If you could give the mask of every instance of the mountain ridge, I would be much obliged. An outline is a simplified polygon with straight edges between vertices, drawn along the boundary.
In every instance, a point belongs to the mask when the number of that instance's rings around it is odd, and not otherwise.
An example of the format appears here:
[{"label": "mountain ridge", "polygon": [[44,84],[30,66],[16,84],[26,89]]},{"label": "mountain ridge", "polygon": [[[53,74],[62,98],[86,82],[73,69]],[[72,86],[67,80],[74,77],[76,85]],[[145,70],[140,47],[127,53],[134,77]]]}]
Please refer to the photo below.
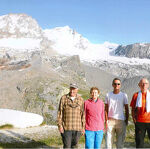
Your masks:
[{"label": "mountain ridge", "polygon": [[150,43],[136,43],[134,44],[133,44],[125,46],[121,46],[121,45],[115,50],[115,54],[120,56],[124,56],[130,58],[134,58],[132,57],[137,58],[143,59],[144,58],[150,59]]},{"label": "mountain ridge", "polygon": [[[56,118],[58,105],[61,95],[68,93],[69,84],[73,82],[77,84],[80,88],[79,92],[85,99],[89,98],[89,89],[93,86],[99,86],[103,100],[105,97],[105,93],[113,89],[111,85],[113,77],[119,77],[123,82],[122,89],[128,93],[131,100],[132,92],[137,90],[137,84],[140,78],[146,76],[150,76],[150,60],[146,59],[128,58],[122,55],[120,56],[116,55],[117,44],[106,42],[102,44],[93,44],[74,30],[67,26],[48,30],[47,35],[45,35],[45,31],[39,27],[38,23],[33,21],[30,16],[31,22],[25,22],[25,24],[34,22],[33,25],[29,31],[29,35],[22,33],[18,37],[17,32],[13,32],[12,35],[5,33],[1,36],[5,37],[0,39],[0,82],[3,86],[0,86],[1,95],[0,106],[2,108],[8,108],[36,113],[43,116],[47,124],[56,124]],[[38,26],[37,34],[34,32]],[[23,15],[25,18],[28,19],[27,15]],[[8,27],[7,22],[5,27]],[[19,29],[19,23],[18,25],[18,31]],[[10,21],[11,16],[8,20]],[[2,41],[6,40],[6,42]]]}]

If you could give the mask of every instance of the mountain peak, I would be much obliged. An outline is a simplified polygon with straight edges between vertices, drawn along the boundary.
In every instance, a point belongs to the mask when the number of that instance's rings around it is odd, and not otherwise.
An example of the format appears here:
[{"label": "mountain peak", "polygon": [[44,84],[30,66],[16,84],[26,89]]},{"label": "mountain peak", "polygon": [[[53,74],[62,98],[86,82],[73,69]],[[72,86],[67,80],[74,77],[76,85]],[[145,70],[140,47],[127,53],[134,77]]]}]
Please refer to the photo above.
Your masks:
[{"label": "mountain peak", "polygon": [[18,38],[22,37],[29,38],[36,38],[34,37],[39,38],[41,36],[42,32],[41,28],[40,27],[36,21],[36,20],[32,18],[32,17],[25,14],[15,14],[11,13],[11,14],[0,16],[0,38],[10,38],[8,37]]}]

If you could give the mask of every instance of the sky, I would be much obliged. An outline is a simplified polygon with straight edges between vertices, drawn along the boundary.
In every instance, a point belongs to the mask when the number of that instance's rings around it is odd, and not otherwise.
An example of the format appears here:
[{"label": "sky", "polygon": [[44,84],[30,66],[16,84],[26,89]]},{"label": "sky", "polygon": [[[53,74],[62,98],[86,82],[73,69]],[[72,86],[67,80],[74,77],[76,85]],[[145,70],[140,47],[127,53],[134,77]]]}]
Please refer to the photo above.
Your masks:
[{"label": "sky", "polygon": [[103,43],[106,41],[110,42],[124,45],[136,43],[150,43],[150,0],[0,0],[0,16],[5,15],[11,13],[24,13],[28,15],[33,17],[38,23],[42,29],[49,29],[53,28],[58,27],[68,26],[76,31],[93,43]]}]

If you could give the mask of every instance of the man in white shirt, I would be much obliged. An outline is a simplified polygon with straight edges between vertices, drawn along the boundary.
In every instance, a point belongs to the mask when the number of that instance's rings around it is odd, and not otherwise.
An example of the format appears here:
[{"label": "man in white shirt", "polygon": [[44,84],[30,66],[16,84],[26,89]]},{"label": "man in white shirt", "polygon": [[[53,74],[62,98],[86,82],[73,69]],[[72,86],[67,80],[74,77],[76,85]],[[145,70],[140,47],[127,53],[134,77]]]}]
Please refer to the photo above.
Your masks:
[{"label": "man in white shirt", "polygon": [[[112,81],[113,91],[108,93],[107,93],[105,101],[105,116],[107,132],[106,139],[106,148],[113,148],[113,141],[115,133],[116,133],[116,147],[119,148],[123,148],[124,140],[125,139],[126,125],[128,125],[129,110],[128,107],[128,99],[127,94],[124,93],[120,91],[121,85],[121,80],[117,78],[114,78],[113,83]],[[124,107],[125,109],[125,116],[124,113]]]}]

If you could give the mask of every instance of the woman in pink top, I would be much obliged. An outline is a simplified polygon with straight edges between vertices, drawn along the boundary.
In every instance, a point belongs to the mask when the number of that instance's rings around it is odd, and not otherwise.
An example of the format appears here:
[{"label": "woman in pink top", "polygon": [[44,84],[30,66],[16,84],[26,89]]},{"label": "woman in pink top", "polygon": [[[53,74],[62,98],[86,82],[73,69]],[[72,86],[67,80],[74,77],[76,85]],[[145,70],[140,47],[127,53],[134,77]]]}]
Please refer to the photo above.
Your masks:
[{"label": "woman in pink top", "polygon": [[92,87],[90,90],[90,92],[91,98],[85,101],[84,105],[85,111],[85,117],[86,121],[85,130],[85,147],[88,148],[100,148],[103,137],[104,123],[104,105],[103,101],[98,98],[99,96],[100,91],[99,90],[97,87]]}]

